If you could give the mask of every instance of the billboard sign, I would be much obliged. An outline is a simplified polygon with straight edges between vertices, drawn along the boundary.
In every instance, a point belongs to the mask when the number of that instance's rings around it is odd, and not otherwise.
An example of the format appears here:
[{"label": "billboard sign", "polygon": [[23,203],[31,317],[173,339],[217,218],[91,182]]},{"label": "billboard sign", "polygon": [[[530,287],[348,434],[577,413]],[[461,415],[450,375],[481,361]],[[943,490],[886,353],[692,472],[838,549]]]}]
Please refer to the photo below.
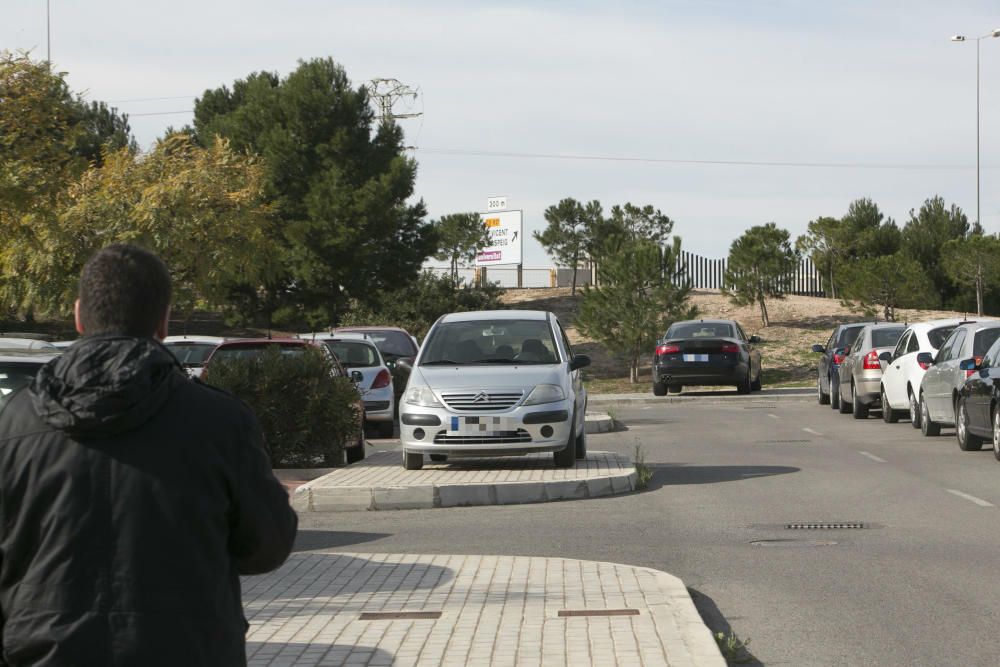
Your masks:
[{"label": "billboard sign", "polygon": [[481,220],[486,229],[491,243],[487,246],[479,250],[476,259],[476,266],[506,265],[520,265],[522,261],[522,210],[480,214]]}]

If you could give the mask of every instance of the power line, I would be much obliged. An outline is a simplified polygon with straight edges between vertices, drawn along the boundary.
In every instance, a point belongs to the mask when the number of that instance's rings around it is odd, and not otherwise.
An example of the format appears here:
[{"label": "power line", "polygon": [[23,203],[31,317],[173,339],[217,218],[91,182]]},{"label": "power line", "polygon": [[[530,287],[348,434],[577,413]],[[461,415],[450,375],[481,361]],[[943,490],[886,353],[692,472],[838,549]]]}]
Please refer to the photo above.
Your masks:
[{"label": "power line", "polygon": [[119,103],[146,102],[147,101],[163,101],[183,99],[191,99],[197,96],[193,95],[184,95],[182,96],[154,97],[113,100],[105,101],[110,104]]},{"label": "power line", "polygon": [[146,116],[168,115],[181,114],[188,114],[193,113],[193,110],[180,110],[176,111],[151,112],[139,113],[129,113],[125,114],[129,117]]},{"label": "power line", "polygon": [[963,170],[975,168],[971,165],[949,164],[860,163],[796,162],[736,160],[710,160],[667,158],[651,158],[641,157],[573,154],[557,154],[457,149],[416,148],[417,151],[431,154],[536,159],[649,163],[694,165],[805,168],[858,169],[907,170]]}]

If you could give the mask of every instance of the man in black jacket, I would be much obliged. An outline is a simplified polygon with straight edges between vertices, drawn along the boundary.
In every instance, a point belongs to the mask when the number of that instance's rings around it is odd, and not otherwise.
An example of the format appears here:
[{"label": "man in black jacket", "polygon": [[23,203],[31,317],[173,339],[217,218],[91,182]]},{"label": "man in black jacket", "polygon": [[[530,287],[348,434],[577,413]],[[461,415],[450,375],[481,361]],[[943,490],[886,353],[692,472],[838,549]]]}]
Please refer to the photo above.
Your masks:
[{"label": "man in black jacket", "polygon": [[167,269],[155,255],[134,246],[113,245],[95,254],[82,271],[75,323],[83,338],[41,370],[29,388],[12,397],[0,417],[0,619],[2,623],[2,665],[187,666],[245,665],[245,629],[238,575],[264,573],[282,565],[291,550],[298,522],[286,493],[272,473],[256,420],[249,408],[229,394],[191,381],[159,340],[166,336],[171,287]]}]

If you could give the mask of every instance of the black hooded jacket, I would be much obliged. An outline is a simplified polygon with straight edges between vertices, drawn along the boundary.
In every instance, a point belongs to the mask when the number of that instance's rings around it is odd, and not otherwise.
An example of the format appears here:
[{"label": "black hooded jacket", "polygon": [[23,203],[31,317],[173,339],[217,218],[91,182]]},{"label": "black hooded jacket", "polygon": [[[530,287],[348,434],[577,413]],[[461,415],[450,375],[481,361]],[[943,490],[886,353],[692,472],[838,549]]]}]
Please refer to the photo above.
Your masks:
[{"label": "black hooded jacket", "polygon": [[253,412],[233,396],[189,380],[167,349],[152,339],[108,335],[83,338],[41,370],[31,386],[12,397],[0,416],[0,614],[2,618],[2,665],[221,666],[245,664],[245,622],[238,575],[262,573],[278,567],[290,552],[298,523],[285,491],[272,473]]}]

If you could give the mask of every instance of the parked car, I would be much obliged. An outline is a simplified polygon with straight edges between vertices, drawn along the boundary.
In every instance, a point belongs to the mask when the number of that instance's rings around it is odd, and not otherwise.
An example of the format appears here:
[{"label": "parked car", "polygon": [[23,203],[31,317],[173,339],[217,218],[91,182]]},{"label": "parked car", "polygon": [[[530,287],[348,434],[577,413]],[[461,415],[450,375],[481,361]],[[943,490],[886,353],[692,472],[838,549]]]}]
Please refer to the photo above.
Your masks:
[{"label": "parked car", "polygon": [[883,418],[887,423],[895,423],[905,411],[908,415],[912,426],[916,428],[921,428],[920,386],[924,374],[929,366],[918,358],[921,353],[936,354],[948,337],[963,321],[955,319],[941,319],[911,324],[899,339],[893,351],[881,354],[882,360],[886,362],[881,385],[881,398]]},{"label": "parked car", "polygon": [[32,351],[47,352],[52,354],[56,354],[60,352],[59,348],[54,345],[50,342],[36,338],[4,337],[0,337],[0,350],[11,351]]},{"label": "parked car", "polygon": [[14,339],[0,339],[0,410],[2,410],[13,395],[29,384],[42,366],[58,356],[58,352],[47,349],[4,348],[7,342]]},{"label": "parked car", "polygon": [[684,386],[719,385],[735,385],[739,393],[745,394],[762,388],[761,365],[761,354],[755,345],[761,341],[757,336],[747,336],[735,320],[702,319],[673,323],[658,342],[653,360],[653,394],[661,397],[668,392],[680,392]]},{"label": "parked car", "polygon": [[587,355],[575,355],[564,330],[555,315],[545,311],[505,310],[454,313],[443,316],[431,327],[416,360],[400,408],[400,431],[405,469],[421,469],[424,454],[430,454],[432,462],[446,460],[449,455],[480,456],[517,455],[538,452],[553,452],[556,467],[567,468],[586,455],[585,417],[587,397],[580,370],[591,362]]},{"label": "parked car", "polygon": [[905,329],[903,325],[891,323],[865,325],[849,349],[848,353],[841,362],[838,375],[839,412],[843,414],[850,413],[857,419],[864,419],[868,417],[870,408],[880,408],[881,390],[881,379],[885,362],[880,359],[880,354],[893,350]]},{"label": "parked car", "polygon": [[190,377],[195,378],[201,377],[208,358],[218,345],[225,341],[225,338],[212,336],[194,336],[183,335],[179,336],[169,336],[162,341],[185,369]]},{"label": "parked car", "polygon": [[991,440],[995,458],[1000,461],[1000,339],[989,348],[979,364],[975,358],[962,360],[958,367],[964,371],[973,371],[959,392],[956,432],[963,431],[959,441],[965,451],[980,449],[985,440]]},{"label": "parked car", "polygon": [[[942,425],[959,425],[959,398],[961,390],[968,378],[975,374],[975,369],[961,369],[961,362],[972,359],[976,367],[980,367],[987,352],[1000,337],[1000,320],[963,324],[955,328],[933,358],[927,353],[918,354],[918,362],[928,367],[922,379],[919,402],[921,431],[928,436],[938,435]],[[960,427],[955,430],[961,449],[978,449],[982,446],[971,446],[967,436],[968,430]]]},{"label": "parked car", "polygon": [[300,334],[299,338],[321,342],[327,346],[349,372],[358,371],[363,377],[357,384],[364,403],[365,414],[367,421],[366,430],[373,430],[380,438],[391,438],[394,434],[395,392],[391,373],[377,347],[367,334],[343,332],[338,334],[318,333]]},{"label": "parked car", "polygon": [[817,363],[817,396],[819,404],[824,405],[829,403],[834,410],[839,407],[839,394],[835,389],[839,383],[839,367],[841,362],[846,354],[845,350],[851,346],[859,333],[864,327],[864,323],[838,324],[833,331],[825,346],[817,344],[812,345],[812,351],[821,355]]},{"label": "parked car", "polygon": [[[210,378],[212,365],[221,361],[238,358],[254,358],[260,355],[270,347],[278,346],[282,355],[301,355],[308,346],[318,346],[331,361],[334,375],[340,377],[350,377],[356,384],[362,377],[359,372],[350,375],[333,353],[323,344],[295,338],[251,338],[249,339],[229,339],[220,344],[212,351],[203,369],[202,380],[207,382]],[[359,395],[356,406],[360,417],[357,435],[345,444],[346,463],[354,463],[365,458],[365,437],[364,430],[365,416],[363,403]]]},{"label": "parked car", "polygon": [[403,329],[395,327],[361,326],[351,326],[332,329],[331,334],[346,333],[362,333],[369,337],[378,348],[393,377],[394,395],[397,406],[409,378],[413,362],[417,355],[420,346],[416,338]]}]

